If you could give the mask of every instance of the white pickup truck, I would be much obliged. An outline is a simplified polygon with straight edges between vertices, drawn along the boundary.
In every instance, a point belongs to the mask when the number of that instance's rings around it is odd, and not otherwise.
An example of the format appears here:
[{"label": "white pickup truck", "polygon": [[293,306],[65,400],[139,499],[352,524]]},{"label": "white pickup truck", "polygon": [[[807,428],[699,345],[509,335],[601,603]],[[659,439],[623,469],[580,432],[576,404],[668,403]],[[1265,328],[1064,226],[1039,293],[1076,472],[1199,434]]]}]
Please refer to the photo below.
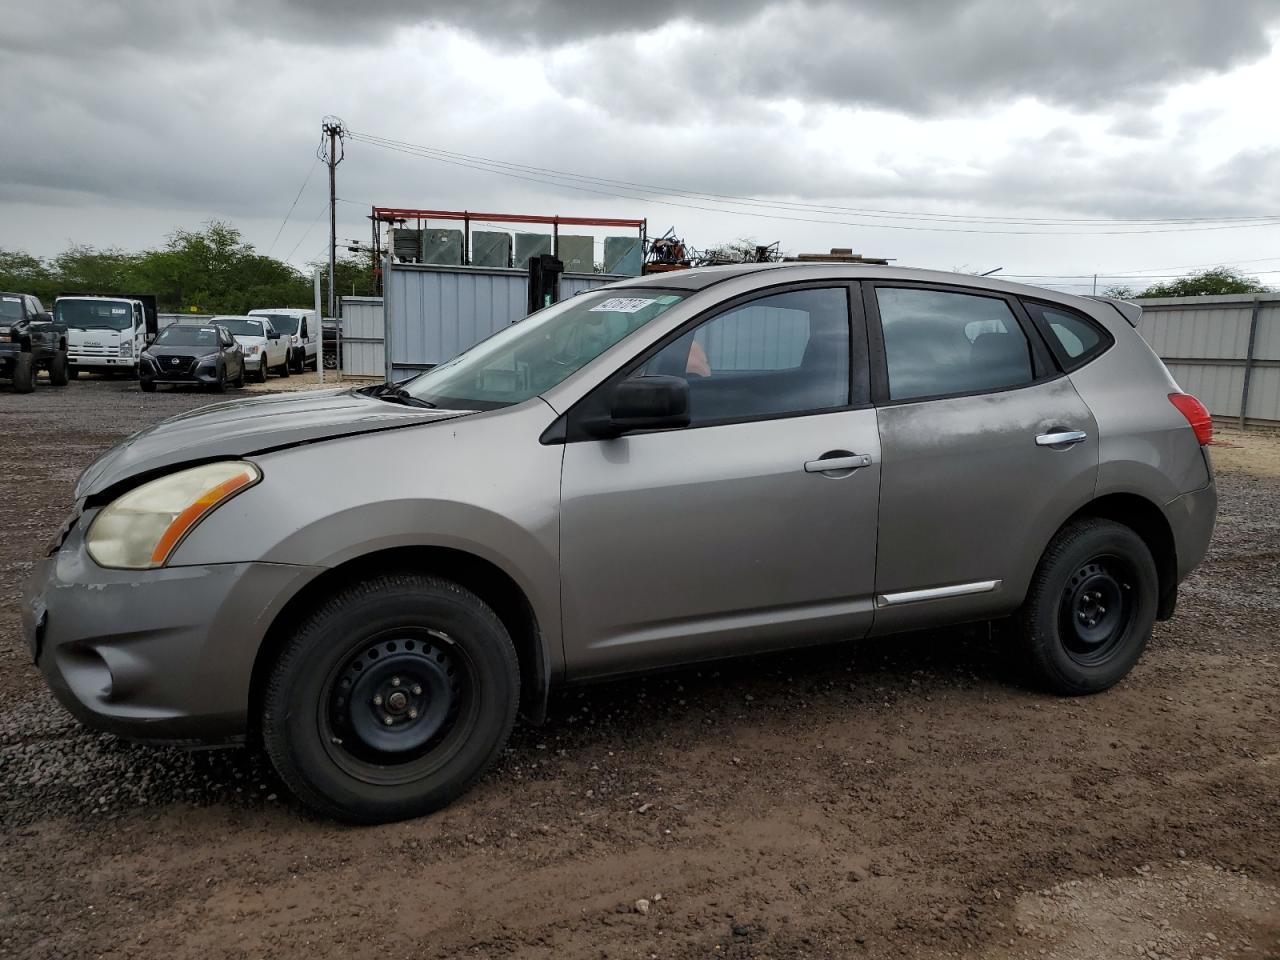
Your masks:
[{"label": "white pickup truck", "polygon": [[314,310],[298,308],[258,308],[249,311],[249,316],[268,317],[274,328],[281,333],[288,345],[289,367],[292,372],[301,373],[309,366],[315,368],[322,334],[320,322]]},{"label": "white pickup truck", "polygon": [[68,376],[75,379],[82,370],[107,374],[118,372],[137,377],[140,352],[157,334],[156,302],[154,296],[129,294],[109,295],[68,294],[56,297],[53,311],[56,322],[66,325]]}]

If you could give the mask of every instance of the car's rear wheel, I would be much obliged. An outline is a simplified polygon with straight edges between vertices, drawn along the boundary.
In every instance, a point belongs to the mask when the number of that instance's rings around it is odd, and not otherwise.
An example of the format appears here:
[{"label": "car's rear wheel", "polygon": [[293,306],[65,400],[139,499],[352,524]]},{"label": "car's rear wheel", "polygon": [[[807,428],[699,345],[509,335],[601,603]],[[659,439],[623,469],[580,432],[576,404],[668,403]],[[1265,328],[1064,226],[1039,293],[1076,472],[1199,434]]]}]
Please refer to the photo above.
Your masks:
[{"label": "car's rear wheel", "polygon": [[65,386],[69,383],[67,354],[65,350],[55,350],[50,362],[49,369],[50,383],[55,386]]},{"label": "car's rear wheel", "polygon": [[13,364],[12,380],[15,393],[29,393],[34,391],[36,380],[36,368],[34,364],[32,354],[28,352],[21,352],[16,357]]},{"label": "car's rear wheel", "polygon": [[1088,519],[1070,523],[1054,537],[1038,566],[1019,617],[1020,632],[1030,671],[1038,685],[1065,696],[1100,692],[1120,681],[1138,661],[1151,635],[1157,610],[1159,582],[1155,563],[1145,542],[1130,528],[1109,520]]},{"label": "car's rear wheel", "polygon": [[263,703],[262,722],[263,742],[276,770],[303,803],[322,814],[351,822],[380,823],[416,816],[441,808],[469,788],[497,758],[512,728],[518,704],[519,672],[512,641],[498,617],[478,596],[450,581],[412,572],[381,575],[347,587],[323,603],[295,632],[272,669]]}]

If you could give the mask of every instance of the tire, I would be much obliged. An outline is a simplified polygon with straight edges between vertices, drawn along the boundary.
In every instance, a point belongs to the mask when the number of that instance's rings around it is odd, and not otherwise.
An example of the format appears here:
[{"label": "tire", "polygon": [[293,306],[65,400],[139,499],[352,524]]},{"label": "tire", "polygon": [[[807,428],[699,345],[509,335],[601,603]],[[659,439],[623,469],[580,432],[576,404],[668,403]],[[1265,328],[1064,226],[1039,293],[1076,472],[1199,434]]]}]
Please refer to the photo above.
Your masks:
[{"label": "tire", "polygon": [[233,386],[238,389],[244,387],[246,378],[245,368],[242,360],[238,375],[232,383]]},{"label": "tire", "polygon": [[20,352],[14,360],[12,378],[14,390],[18,393],[30,393],[34,391],[36,383],[36,370],[31,352]]},{"label": "tire", "polygon": [[49,375],[51,384],[60,387],[68,385],[69,381],[67,354],[64,350],[55,350],[49,366]]},{"label": "tire", "polygon": [[212,389],[217,393],[225,393],[227,384],[226,383],[226,373],[225,368],[220,367],[218,373],[218,378]]},{"label": "tire", "polygon": [[290,378],[291,369],[291,364],[288,353],[286,353],[285,361],[277,368],[276,373],[282,378]]},{"label": "tire", "polygon": [[1085,519],[1066,526],[1051,541],[1038,566],[1017,619],[1021,641],[1031,678],[1036,685],[1049,691],[1070,696],[1096,693],[1108,689],[1126,676],[1139,659],[1152,633],[1158,604],[1159,582],[1155,563],[1145,542],[1130,528],[1109,520]]},{"label": "tire", "polygon": [[263,746],[280,776],[305,806],[325,816],[356,823],[381,823],[419,816],[441,808],[470,788],[495,761],[509,737],[517,710],[520,684],[517,658],[508,633],[491,608],[472,592],[442,578],[406,572],[385,574],[350,585],[322,603],[297,630],[281,652],[268,681],[262,707]]},{"label": "tire", "polygon": [[300,375],[305,373],[306,369],[306,359],[304,349],[294,353],[293,366],[292,372]]},{"label": "tire", "polygon": [[157,386],[153,381],[145,379],[140,379],[140,389],[144,392],[156,392]]},{"label": "tire", "polygon": [[76,380],[79,378],[80,372],[77,367],[69,365],[67,373],[69,380]]},{"label": "tire", "polygon": [[258,369],[255,376],[256,382],[262,384],[267,382],[268,373],[265,354],[260,359]]}]

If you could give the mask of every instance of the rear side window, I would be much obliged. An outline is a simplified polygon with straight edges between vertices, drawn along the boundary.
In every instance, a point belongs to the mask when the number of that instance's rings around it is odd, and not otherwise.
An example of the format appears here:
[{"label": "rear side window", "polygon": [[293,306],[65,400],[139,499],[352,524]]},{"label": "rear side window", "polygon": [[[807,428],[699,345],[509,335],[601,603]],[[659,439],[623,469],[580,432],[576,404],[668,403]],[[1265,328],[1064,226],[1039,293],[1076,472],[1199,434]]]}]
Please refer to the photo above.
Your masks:
[{"label": "rear side window", "polygon": [[1034,379],[1030,344],[1007,303],[997,298],[926,289],[876,287],[876,293],[887,364],[890,400],[902,400],[1003,389],[1029,383]]},{"label": "rear side window", "polygon": [[1075,369],[1106,349],[1110,341],[1099,327],[1079,314],[1033,302],[1025,302],[1024,305],[1033,318],[1047,334],[1050,345],[1064,369]]}]

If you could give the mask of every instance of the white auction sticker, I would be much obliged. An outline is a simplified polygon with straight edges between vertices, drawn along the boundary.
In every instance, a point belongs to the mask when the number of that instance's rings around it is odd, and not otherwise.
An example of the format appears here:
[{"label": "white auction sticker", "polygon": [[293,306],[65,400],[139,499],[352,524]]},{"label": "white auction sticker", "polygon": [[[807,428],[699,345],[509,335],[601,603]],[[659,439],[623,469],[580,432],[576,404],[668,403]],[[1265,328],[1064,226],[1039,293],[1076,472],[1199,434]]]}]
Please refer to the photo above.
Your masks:
[{"label": "white auction sticker", "polygon": [[6,296],[0,297],[4,302],[20,302],[20,298],[16,296],[4,295]]},{"label": "white auction sticker", "polygon": [[588,312],[602,312],[635,313],[654,303],[654,299],[646,298],[623,298],[619,297],[607,299],[593,308]]}]

